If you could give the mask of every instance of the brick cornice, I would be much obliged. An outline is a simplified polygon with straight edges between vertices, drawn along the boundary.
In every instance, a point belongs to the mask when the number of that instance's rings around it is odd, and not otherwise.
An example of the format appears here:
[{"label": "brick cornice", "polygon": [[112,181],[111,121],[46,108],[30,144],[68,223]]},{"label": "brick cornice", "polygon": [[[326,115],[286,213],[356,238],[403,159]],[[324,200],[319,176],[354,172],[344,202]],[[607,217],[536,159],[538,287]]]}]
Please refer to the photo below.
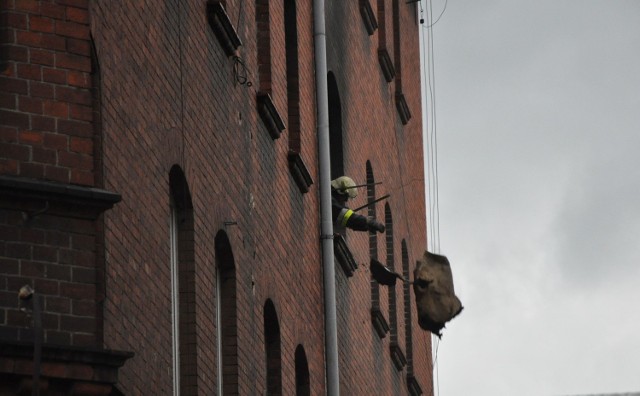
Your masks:
[{"label": "brick cornice", "polygon": [[[84,389],[83,394],[109,394],[112,388],[117,382],[119,368],[123,366],[127,360],[134,356],[132,352],[62,346],[42,345],[42,361],[40,367],[40,390],[46,394],[50,386],[55,386],[56,390],[73,390]],[[9,341],[0,341],[0,348],[3,352],[0,358],[0,376],[3,380],[0,389],[7,391],[7,387],[17,387],[24,391],[26,387],[31,387],[31,381],[33,374],[33,366],[34,348],[32,343]]]},{"label": "brick cornice", "polygon": [[78,209],[82,208],[87,216],[96,216],[100,213],[111,208],[115,204],[122,200],[120,194],[105,190],[96,188],[49,181],[4,175],[0,175],[0,194],[4,199],[0,200],[0,204],[4,205],[5,199],[11,203],[30,201],[35,200],[62,204],[66,206],[73,205]]}]

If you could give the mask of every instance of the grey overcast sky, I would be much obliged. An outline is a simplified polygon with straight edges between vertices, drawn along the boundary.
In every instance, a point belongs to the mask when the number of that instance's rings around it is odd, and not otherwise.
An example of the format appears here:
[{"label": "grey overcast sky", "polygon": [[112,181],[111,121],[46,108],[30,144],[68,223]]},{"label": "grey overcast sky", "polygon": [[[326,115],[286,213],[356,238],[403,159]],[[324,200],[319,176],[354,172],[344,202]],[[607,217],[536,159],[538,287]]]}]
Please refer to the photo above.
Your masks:
[{"label": "grey overcast sky", "polygon": [[[440,342],[434,379],[436,396],[563,395],[640,392],[640,131],[640,0],[449,0],[443,16],[432,28],[438,158],[440,246],[430,246],[451,259],[456,291],[466,309],[448,325]],[[425,20],[430,5],[436,18],[445,5],[445,0],[422,0]]]}]

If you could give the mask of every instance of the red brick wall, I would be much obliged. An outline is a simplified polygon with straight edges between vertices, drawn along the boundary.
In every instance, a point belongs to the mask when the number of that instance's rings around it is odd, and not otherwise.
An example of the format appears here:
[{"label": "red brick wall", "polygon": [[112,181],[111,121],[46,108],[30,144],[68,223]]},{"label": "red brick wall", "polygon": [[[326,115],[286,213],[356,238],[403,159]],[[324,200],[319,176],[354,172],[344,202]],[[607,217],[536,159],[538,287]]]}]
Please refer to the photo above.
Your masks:
[{"label": "red brick wall", "polygon": [[[401,240],[406,239],[411,269],[426,247],[426,238],[422,139],[418,29],[414,11],[415,4],[408,5],[401,1],[397,4],[399,24],[392,24],[393,0],[368,0],[373,10],[384,3],[386,21],[378,21],[379,26],[385,23],[387,36],[382,42],[379,28],[369,37],[355,2],[327,2],[327,15],[328,69],[335,74],[342,106],[345,170],[358,184],[366,181],[366,162],[370,161],[375,181],[383,183],[375,186],[376,197],[391,193],[388,201],[393,221],[393,247],[396,271],[401,271]],[[368,269],[370,240],[367,234],[350,232],[348,242],[360,267],[350,279],[338,270],[338,300],[341,391],[346,394],[407,394],[406,379],[408,367],[399,372],[391,362],[390,349],[391,338],[389,332],[382,340],[373,328],[370,316],[372,294],[369,286],[370,276]],[[413,372],[425,395],[432,394],[430,333],[422,331],[414,320],[412,324]],[[387,84],[380,68],[377,51],[384,42],[393,61],[396,43],[400,42],[402,55],[401,72],[403,83],[400,87],[396,78]],[[395,103],[395,92],[401,89],[413,116],[406,125],[402,124]],[[389,289],[382,285],[379,289],[379,305],[385,319],[389,324]],[[404,315],[398,314],[398,343],[406,358],[407,352]],[[384,262],[387,258],[385,235],[377,234],[377,257]],[[399,281],[395,288],[396,312],[403,313],[404,299],[402,285]],[[385,202],[376,204],[377,221],[384,222]],[[352,206],[359,206],[366,203],[366,190],[362,189]],[[412,310],[416,305],[412,295]]]},{"label": "red brick wall", "polygon": [[93,185],[93,143],[91,85],[91,57],[88,5],[88,0],[63,0],[52,2],[17,0],[3,0],[1,14],[3,28],[0,45],[3,59],[0,78],[0,173],[86,185]]},{"label": "red brick wall", "polygon": [[[94,186],[94,133],[88,0],[39,1],[3,0],[0,4],[0,175],[29,181],[44,180],[56,183],[57,188],[72,184],[88,187]],[[30,342],[33,338],[31,315],[18,309],[17,291],[22,285],[30,284],[42,299],[44,343],[80,346],[101,345],[100,313],[98,297],[100,268],[96,256],[99,239],[97,216],[88,199],[77,199],[65,193],[51,195],[49,187],[20,195],[17,187],[8,187],[0,201],[0,294],[0,328],[3,338]]]},{"label": "red brick wall", "polygon": [[[288,169],[288,130],[273,141],[256,111],[256,94],[259,87],[255,1],[225,1],[226,10],[243,43],[237,52],[246,66],[252,86],[238,84],[233,77],[234,62],[227,57],[207,21],[205,0],[152,2],[92,0],[88,15],[86,0],[52,2],[4,0],[2,11],[8,27],[3,34],[4,52],[12,57],[1,78],[2,128],[2,173],[89,185],[102,178],[106,189],[122,194],[122,201],[104,215],[104,258],[105,264],[104,347],[136,352],[120,371],[118,388],[126,394],[168,394],[171,390],[171,297],[169,255],[170,168],[177,163],[183,171],[192,197],[195,275],[194,298],[199,393],[216,393],[215,286],[215,238],[221,230],[228,236],[235,264],[239,381],[239,394],[264,394],[266,387],[263,306],[271,299],[280,324],[283,394],[295,394],[295,349],[302,344],[308,361],[311,394],[324,394],[324,328],[319,213],[312,1],[297,1],[299,71],[300,153],[314,181],[308,193],[301,194]],[[328,67],[335,74],[341,97],[345,171],[358,182],[366,180],[366,161],[371,161],[378,195],[390,193],[396,263],[400,262],[401,240],[406,239],[411,264],[422,255],[426,241],[420,107],[418,35],[411,6],[399,2],[400,25],[391,25],[391,1],[386,2],[387,49],[393,50],[392,31],[395,27],[402,46],[402,90],[414,117],[404,126],[395,107],[396,82],[386,83],[379,69],[377,31],[370,37],[364,29],[357,1],[327,1]],[[381,339],[372,328],[368,234],[351,232],[347,242],[360,267],[350,279],[336,267],[341,393],[346,394],[407,394],[406,367],[398,372],[391,360],[389,335]],[[270,90],[277,111],[287,121],[287,90],[283,0],[269,2],[271,60]],[[413,371],[425,394],[431,394],[430,338],[413,323]],[[92,125],[89,29],[100,65],[101,125]],[[388,290],[380,287],[380,309],[389,320]],[[398,342],[406,352],[404,322],[399,316]],[[378,258],[386,258],[385,235],[378,235]],[[101,154],[94,159],[92,137],[99,131]],[[397,309],[401,312],[405,298],[399,283],[396,290]],[[8,268],[21,268],[23,257],[10,257]],[[378,221],[384,221],[384,203],[377,203]],[[364,189],[353,206],[365,203]],[[25,255],[24,248],[11,246],[16,255]],[[96,159],[103,169],[93,169]],[[8,213],[6,222],[17,221]],[[102,248],[100,233],[96,241]]]}]

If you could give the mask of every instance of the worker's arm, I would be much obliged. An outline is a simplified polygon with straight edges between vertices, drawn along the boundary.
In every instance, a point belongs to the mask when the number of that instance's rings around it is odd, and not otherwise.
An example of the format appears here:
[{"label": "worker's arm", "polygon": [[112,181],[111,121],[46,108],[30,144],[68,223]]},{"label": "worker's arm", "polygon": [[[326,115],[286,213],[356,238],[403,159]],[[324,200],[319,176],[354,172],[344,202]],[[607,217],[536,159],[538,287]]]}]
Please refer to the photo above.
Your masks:
[{"label": "worker's arm", "polygon": [[334,205],[333,208],[334,219],[337,226],[349,228],[358,231],[385,232],[385,226],[371,218],[360,215],[356,213],[352,210],[342,206]]}]

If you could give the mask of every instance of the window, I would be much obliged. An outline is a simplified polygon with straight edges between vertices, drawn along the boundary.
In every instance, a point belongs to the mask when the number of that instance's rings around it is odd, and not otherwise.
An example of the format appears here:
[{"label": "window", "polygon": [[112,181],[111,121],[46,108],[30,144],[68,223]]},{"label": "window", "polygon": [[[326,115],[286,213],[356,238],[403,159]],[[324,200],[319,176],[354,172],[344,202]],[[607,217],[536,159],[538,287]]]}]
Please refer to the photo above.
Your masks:
[{"label": "window", "polygon": [[298,345],[295,352],[295,362],[296,384],[296,396],[310,396],[310,389],[309,372],[308,363],[305,351],[302,345]]},{"label": "window", "polygon": [[[398,334],[397,304],[396,287],[393,286],[389,288],[389,310],[390,332],[390,352],[392,360],[398,371],[401,370],[407,362],[400,346]],[[387,267],[395,273],[395,254],[394,247],[393,224],[392,215],[389,203],[385,203],[386,251],[387,255],[386,260]]]},{"label": "window", "polygon": [[[380,338],[384,338],[389,330],[389,325],[381,309],[380,298],[380,287],[377,281],[371,277],[370,281],[371,289],[371,296],[372,302],[371,313],[372,323],[376,331]],[[375,181],[370,161],[367,161],[366,166],[367,200],[368,204],[376,200]],[[375,260],[378,260],[378,247],[377,232],[369,232],[369,243],[370,257]],[[376,205],[371,205],[367,208],[369,217],[376,218]]]},{"label": "window", "polygon": [[297,17],[295,0],[284,0],[285,35],[286,69],[287,81],[288,130],[289,134],[289,151],[296,153],[301,153],[299,96],[298,47]]},{"label": "window", "polygon": [[238,367],[237,344],[237,318],[236,295],[236,275],[234,258],[227,234],[223,231],[219,231],[215,238],[216,286],[216,322],[218,326],[216,330],[217,349],[217,386],[219,395],[238,395]]},{"label": "window", "polygon": [[378,20],[379,25],[378,34],[378,60],[384,77],[387,82],[391,82],[395,75],[395,71],[387,46],[386,34],[387,28],[386,6],[385,4],[387,0],[378,0],[377,4]]},{"label": "window", "polygon": [[[422,395],[423,392],[417,380],[414,375],[412,339],[412,320],[411,297],[410,283],[404,283],[404,306],[405,328],[406,362],[407,360],[406,380],[408,389],[410,395]],[[402,259],[403,275],[406,279],[410,279],[409,262],[409,257],[406,242],[403,238],[401,246],[402,250]]]},{"label": "window", "polygon": [[170,170],[171,214],[170,220],[171,282],[173,381],[173,391],[175,395],[197,395],[197,358],[195,302],[195,265],[194,248],[193,209],[190,192],[184,175],[179,166],[175,165]]},{"label": "window", "polygon": [[[407,282],[403,282],[404,304],[405,334],[406,355],[407,363],[407,374],[413,374],[412,336],[412,321],[411,298],[411,285]],[[406,241],[403,239],[401,243],[402,267],[403,271],[402,273],[405,279],[411,279],[411,276],[409,268],[409,259]]]},{"label": "window", "polygon": [[264,325],[265,347],[267,379],[267,395],[282,395],[281,365],[281,352],[280,329],[277,314],[274,306],[272,300],[267,300],[264,307]]},{"label": "window", "polygon": [[329,72],[327,77],[328,87],[329,128],[330,138],[330,142],[331,180],[344,175],[343,133],[342,128],[342,117],[340,97],[336,79],[333,72]]},{"label": "window", "polygon": [[395,95],[396,108],[400,117],[400,119],[403,125],[407,124],[411,118],[411,113],[402,89],[401,41],[400,33],[401,27],[400,25],[399,0],[393,0],[393,22],[394,58],[394,67],[396,76]]},{"label": "window", "polygon": [[270,29],[269,0],[256,0],[255,17],[257,35],[258,75],[259,82],[258,91],[266,93],[271,93],[271,62],[270,39]]}]

